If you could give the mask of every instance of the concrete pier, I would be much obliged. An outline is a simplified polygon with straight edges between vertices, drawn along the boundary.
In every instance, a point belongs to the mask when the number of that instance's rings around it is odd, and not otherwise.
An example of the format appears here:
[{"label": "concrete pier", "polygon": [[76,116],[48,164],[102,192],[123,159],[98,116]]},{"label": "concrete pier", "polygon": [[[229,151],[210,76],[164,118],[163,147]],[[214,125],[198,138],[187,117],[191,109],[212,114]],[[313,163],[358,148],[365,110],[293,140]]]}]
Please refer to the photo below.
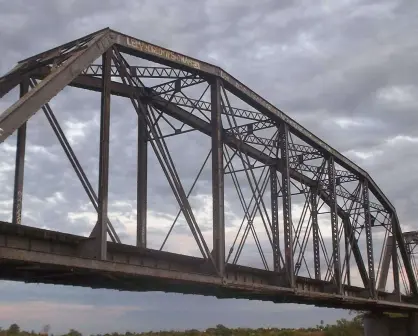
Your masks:
[{"label": "concrete pier", "polygon": [[407,317],[391,317],[384,315],[369,314],[364,317],[364,336],[418,336],[418,315],[414,314],[411,314]]}]

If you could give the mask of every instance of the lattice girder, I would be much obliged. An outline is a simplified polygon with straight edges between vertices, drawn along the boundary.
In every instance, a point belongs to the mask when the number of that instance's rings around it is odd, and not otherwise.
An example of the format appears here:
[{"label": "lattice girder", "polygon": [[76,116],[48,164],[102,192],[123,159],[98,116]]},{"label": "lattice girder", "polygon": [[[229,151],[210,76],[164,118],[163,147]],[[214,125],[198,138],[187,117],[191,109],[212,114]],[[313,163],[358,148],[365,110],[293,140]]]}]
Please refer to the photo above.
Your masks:
[{"label": "lattice girder", "polygon": [[[141,122],[147,125],[143,131],[144,142],[158,143],[162,152],[166,135],[152,129],[158,113],[169,116],[193,129],[212,137],[212,148],[218,159],[212,162],[213,177],[219,184],[213,184],[214,199],[219,208],[214,208],[214,231],[213,251],[209,249],[201,235],[184,190],[174,179],[172,186],[195,238],[200,244],[203,257],[211,262],[221,277],[225,271],[224,221],[223,212],[223,191],[224,147],[241,154],[244,168],[228,170],[232,174],[239,171],[246,172],[248,180],[252,178],[247,172],[255,168],[255,161],[270,169],[269,178],[275,185],[272,192],[283,201],[285,229],[285,251],[280,250],[276,239],[278,220],[274,214],[265,218],[266,228],[274,251],[275,271],[281,275],[286,286],[296,287],[301,258],[294,264],[295,251],[300,248],[299,256],[305,254],[306,244],[298,244],[299,234],[309,237],[310,231],[301,224],[295,227],[291,209],[292,190],[297,189],[311,208],[310,224],[313,232],[315,258],[319,252],[319,233],[315,231],[318,201],[322,201],[330,210],[332,231],[332,255],[327,262],[332,269],[328,280],[335,285],[336,293],[342,295],[345,287],[343,272],[344,267],[349,268],[349,260],[340,260],[339,249],[343,236],[353,255],[362,281],[371,298],[377,298],[373,252],[372,227],[379,225],[391,231],[396,240],[398,250],[408,277],[410,293],[418,295],[417,283],[394,207],[372,179],[369,174],[219,67],[195,59],[105,28],[98,32],[20,62],[17,67],[0,79],[0,97],[28,78],[39,81],[14,104],[0,115],[0,142],[22,127],[31,116],[41,109],[53,119],[48,102],[67,85],[102,93],[102,112],[109,113],[107,98],[114,95],[131,99]],[[106,188],[107,178],[101,167],[101,188],[98,196],[90,191],[91,200],[99,214],[94,236],[99,236],[100,258],[106,259],[106,230],[115,242],[121,242],[107,217]],[[207,85],[210,92],[210,100],[191,98],[185,94],[186,90],[192,90],[200,85]],[[124,54],[157,63],[163,66],[132,66],[123,58]],[[366,236],[367,248],[367,268],[358,241],[363,228]],[[230,104],[228,94],[238,98],[251,108],[234,107]],[[105,171],[108,163],[105,135],[100,161]],[[146,232],[138,233],[138,246],[146,247]],[[167,82],[151,85],[144,84],[144,79],[167,79]],[[315,277],[321,279],[320,261],[315,259]],[[262,197],[260,186],[256,184],[252,191]],[[92,64],[103,55],[104,64]],[[175,175],[175,169],[167,164],[166,170]],[[173,128],[174,135],[186,132],[181,129]],[[102,119],[102,128],[107,129],[108,121]],[[271,207],[277,210],[278,204],[272,200]],[[89,182],[79,176],[81,181],[88,187]],[[267,132],[277,130],[269,139]],[[145,208],[137,209],[144,216]],[[280,172],[281,181],[274,175]],[[222,117],[230,121],[229,127]],[[69,152],[69,159],[76,162]]]}]

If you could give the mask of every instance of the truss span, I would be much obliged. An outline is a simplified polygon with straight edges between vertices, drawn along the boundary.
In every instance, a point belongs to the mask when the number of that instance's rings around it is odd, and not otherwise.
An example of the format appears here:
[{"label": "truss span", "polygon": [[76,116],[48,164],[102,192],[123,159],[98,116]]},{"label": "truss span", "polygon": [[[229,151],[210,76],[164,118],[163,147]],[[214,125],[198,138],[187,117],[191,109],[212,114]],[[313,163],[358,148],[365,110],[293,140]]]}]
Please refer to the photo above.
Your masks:
[{"label": "truss span", "polygon": [[[4,279],[97,287],[102,276],[108,280],[106,287],[133,290],[169,290],[229,297],[261,298],[279,302],[285,300],[334,307],[375,310],[416,310],[417,283],[413,264],[395,209],[368,173],[221,68],[106,28],[97,32],[21,61],[0,80],[0,97],[8,97],[16,86],[20,86],[20,98],[0,115],[0,142],[4,143],[17,136],[11,223],[0,224],[0,273]],[[43,112],[86,193],[97,218],[88,237],[70,236],[57,232],[18,226],[25,223],[22,215],[26,146],[27,121],[39,111]],[[119,97],[134,111],[136,126],[136,210],[136,246],[128,246],[114,225],[108,209],[112,95]],[[95,136],[99,141],[97,190],[93,187],[50,105],[51,101],[67,86],[100,93],[100,129]],[[149,209],[148,205],[150,176],[148,164],[151,153],[160,167],[178,208],[173,214],[174,221],[158,248],[150,237]],[[197,135],[207,140],[207,155],[188,191],[169,145],[177,138]],[[195,245],[196,256],[182,257],[177,250],[162,253],[178,221],[182,222]],[[211,217],[209,221],[196,215],[199,210],[192,202],[203,171],[209,172],[211,187],[197,194],[210,196]],[[70,269],[83,273],[94,272],[97,282],[89,282],[86,277],[65,276]],[[135,273],[138,278],[151,277],[160,285],[150,288],[140,281],[134,286]],[[247,260],[251,265],[241,266],[243,252],[248,246]],[[380,257],[385,253],[382,281],[377,285],[381,270]],[[389,257],[392,261],[393,277],[388,287]],[[386,251],[390,237],[391,254]],[[235,216],[226,216],[227,207]],[[121,141],[125,137],[118,134],[114,137]],[[54,237],[53,243],[46,239],[49,235]]]}]

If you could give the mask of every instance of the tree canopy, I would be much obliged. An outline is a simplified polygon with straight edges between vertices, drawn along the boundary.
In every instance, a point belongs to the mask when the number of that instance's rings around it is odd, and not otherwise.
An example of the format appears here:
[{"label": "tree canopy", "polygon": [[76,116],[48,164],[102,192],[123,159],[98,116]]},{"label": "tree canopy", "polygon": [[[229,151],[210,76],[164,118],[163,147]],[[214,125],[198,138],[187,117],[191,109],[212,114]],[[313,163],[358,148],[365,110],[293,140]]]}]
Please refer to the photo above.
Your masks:
[{"label": "tree canopy", "polygon": [[[264,328],[254,329],[240,328],[232,329],[220,324],[215,327],[209,328],[205,330],[194,330],[196,329],[181,331],[156,331],[152,332],[138,333],[127,331],[123,333],[112,333],[92,335],[90,336],[166,336],[177,335],[196,336],[200,335],[215,336],[259,336],[267,335],[276,336],[363,336],[363,329],[362,316],[358,315],[351,320],[343,319],[339,320],[334,324],[325,326],[322,320],[318,326],[310,328],[288,329],[290,328]],[[17,323],[13,323],[6,329],[0,328],[0,336],[31,336],[40,335],[45,336],[49,334],[51,336],[83,336],[82,333],[75,329],[71,329],[65,334],[55,334],[50,332],[53,328],[48,324],[44,326],[40,332],[31,331],[31,332],[21,330]]]}]

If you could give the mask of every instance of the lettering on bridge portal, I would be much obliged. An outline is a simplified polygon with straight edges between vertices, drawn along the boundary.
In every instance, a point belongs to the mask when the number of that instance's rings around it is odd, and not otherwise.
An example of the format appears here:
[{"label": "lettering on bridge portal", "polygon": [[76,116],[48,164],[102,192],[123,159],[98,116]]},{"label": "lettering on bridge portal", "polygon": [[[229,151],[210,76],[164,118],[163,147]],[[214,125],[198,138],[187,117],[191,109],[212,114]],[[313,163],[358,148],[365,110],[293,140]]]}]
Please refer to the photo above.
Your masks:
[{"label": "lettering on bridge portal", "polygon": [[153,45],[147,43],[142,41],[127,37],[126,40],[127,45],[131,47],[146,53],[151,54],[179,63],[192,67],[196,69],[200,69],[200,63],[197,61],[169,50]]}]

